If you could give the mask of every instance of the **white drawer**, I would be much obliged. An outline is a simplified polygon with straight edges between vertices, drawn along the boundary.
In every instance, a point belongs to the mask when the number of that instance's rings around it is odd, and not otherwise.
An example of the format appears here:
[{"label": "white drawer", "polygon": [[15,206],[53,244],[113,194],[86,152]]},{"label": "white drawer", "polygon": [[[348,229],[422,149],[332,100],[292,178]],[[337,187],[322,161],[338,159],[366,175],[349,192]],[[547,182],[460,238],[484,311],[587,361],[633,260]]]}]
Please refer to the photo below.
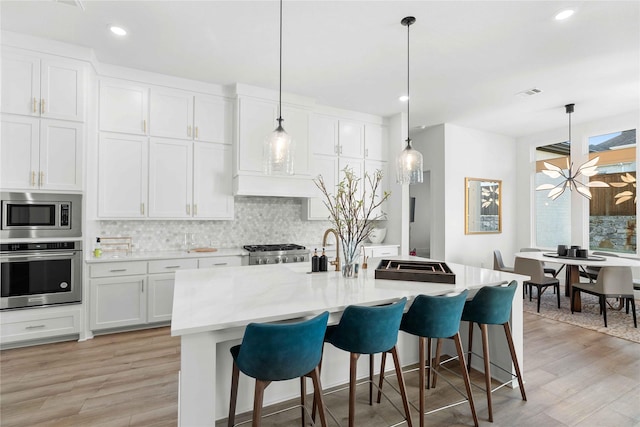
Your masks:
[{"label": "white drawer", "polygon": [[90,265],[90,277],[94,278],[105,277],[111,277],[131,275],[147,274],[147,261],[136,261],[134,262],[124,262],[104,263],[94,264]]},{"label": "white drawer", "polygon": [[169,273],[177,270],[186,269],[198,269],[198,259],[170,259],[168,260],[161,260],[149,261],[148,265],[150,274],[161,273]]},{"label": "white drawer", "polygon": [[397,256],[399,251],[399,247],[395,245],[390,245],[388,246],[377,246],[365,247],[365,255],[369,257]]},{"label": "white drawer", "polygon": [[220,256],[218,257],[214,257],[200,258],[198,261],[198,268],[212,268],[230,266],[242,266],[242,256]]},{"label": "white drawer", "polygon": [[65,312],[33,315],[20,313],[16,316],[11,316],[12,313],[2,314],[1,343],[7,343],[75,334],[78,334],[80,330],[79,323],[80,310]]}]

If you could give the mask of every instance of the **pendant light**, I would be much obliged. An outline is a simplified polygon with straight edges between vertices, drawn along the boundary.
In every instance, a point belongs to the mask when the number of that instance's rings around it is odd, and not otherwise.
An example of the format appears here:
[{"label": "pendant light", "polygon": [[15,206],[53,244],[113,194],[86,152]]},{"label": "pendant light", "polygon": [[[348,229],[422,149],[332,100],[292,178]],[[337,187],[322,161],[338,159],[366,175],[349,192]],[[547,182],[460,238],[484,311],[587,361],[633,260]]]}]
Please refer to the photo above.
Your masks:
[{"label": "pendant light", "polygon": [[[599,160],[599,155],[581,165],[574,175],[572,171],[573,165],[569,160],[567,155],[567,160],[566,171],[555,165],[547,162],[543,162],[545,168],[541,172],[553,179],[561,177],[564,179],[558,185],[550,184],[543,184],[536,187],[536,190],[549,190],[548,197],[554,200],[561,196],[567,188],[571,191],[574,189],[580,194],[591,201],[592,195],[588,187],[601,187],[599,188],[609,187],[609,184],[599,181],[589,181],[586,185],[576,179],[581,175],[586,177],[590,177],[597,174],[597,163]],[[571,144],[571,115],[574,111],[574,104],[567,104],[564,109],[569,116],[569,130],[568,139],[569,147]]]},{"label": "pendant light", "polygon": [[282,116],[282,17],[282,0],[280,0],[280,16],[279,47],[280,51],[279,58],[279,95],[277,127],[265,140],[263,154],[263,169],[265,174],[270,175],[294,175],[293,161],[294,143],[290,135],[286,132],[282,126],[283,119]]},{"label": "pendant light", "polygon": [[[407,133],[406,146],[397,158],[397,182],[401,184],[414,184],[423,182],[423,157],[421,153],[413,148],[411,144],[411,140],[409,136],[409,114],[410,110],[409,105],[411,99],[407,99]],[[407,97],[409,98],[409,63],[410,65],[409,56],[410,51],[409,46],[409,27],[416,21],[415,17],[410,16],[402,19],[401,24],[407,27]]]}]

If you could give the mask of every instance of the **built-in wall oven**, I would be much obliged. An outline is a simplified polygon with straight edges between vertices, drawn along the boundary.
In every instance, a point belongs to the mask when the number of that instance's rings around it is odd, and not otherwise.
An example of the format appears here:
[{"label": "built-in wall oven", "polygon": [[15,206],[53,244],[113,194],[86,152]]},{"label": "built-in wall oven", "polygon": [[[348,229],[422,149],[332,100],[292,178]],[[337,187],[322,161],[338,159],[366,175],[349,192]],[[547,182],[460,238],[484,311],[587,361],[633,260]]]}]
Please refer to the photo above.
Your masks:
[{"label": "built-in wall oven", "polygon": [[21,243],[0,243],[0,266],[1,270],[0,281],[1,294],[0,301],[0,309],[6,309],[21,308],[59,304],[81,302],[82,296],[82,241],[62,241],[60,242]]}]

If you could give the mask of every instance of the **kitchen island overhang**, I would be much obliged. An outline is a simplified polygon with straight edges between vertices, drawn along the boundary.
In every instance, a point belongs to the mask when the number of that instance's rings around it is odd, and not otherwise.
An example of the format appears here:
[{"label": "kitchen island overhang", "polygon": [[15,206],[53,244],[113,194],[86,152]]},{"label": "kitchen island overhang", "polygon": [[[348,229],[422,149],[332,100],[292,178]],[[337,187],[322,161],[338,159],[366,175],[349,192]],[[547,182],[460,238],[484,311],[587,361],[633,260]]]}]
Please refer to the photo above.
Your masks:
[{"label": "kitchen island overhang", "polygon": [[[287,321],[311,317],[326,310],[330,312],[330,323],[337,323],[344,309],[349,305],[375,305],[389,303],[406,296],[410,302],[418,294],[437,295],[467,289],[472,292],[484,286],[493,286],[516,279],[521,287],[525,276],[451,263],[447,263],[456,274],[456,284],[451,284],[374,279],[374,269],[362,270],[358,278],[345,278],[338,272],[309,273],[309,263],[299,263],[180,271],[176,272],[171,335],[181,337],[181,367],[179,391],[179,426],[211,425],[217,420],[227,416],[232,361],[228,349],[239,342],[248,323]],[[328,346],[325,350],[322,378],[324,388],[348,382],[348,358]],[[293,381],[273,384],[265,394],[265,405],[296,397],[299,392],[298,383]],[[522,301],[517,291],[513,303],[511,324],[518,358],[523,365],[522,338]],[[406,365],[417,362],[417,339],[401,332],[398,343],[402,364]],[[508,348],[502,334],[491,334],[492,360],[507,368],[511,366]],[[253,388],[248,380],[241,377],[237,410],[244,412],[252,409]],[[366,364],[364,360],[358,370],[364,374]],[[467,326],[463,323],[460,328],[463,334]],[[369,265],[377,265],[375,258]],[[419,261],[424,258],[408,257]]]}]

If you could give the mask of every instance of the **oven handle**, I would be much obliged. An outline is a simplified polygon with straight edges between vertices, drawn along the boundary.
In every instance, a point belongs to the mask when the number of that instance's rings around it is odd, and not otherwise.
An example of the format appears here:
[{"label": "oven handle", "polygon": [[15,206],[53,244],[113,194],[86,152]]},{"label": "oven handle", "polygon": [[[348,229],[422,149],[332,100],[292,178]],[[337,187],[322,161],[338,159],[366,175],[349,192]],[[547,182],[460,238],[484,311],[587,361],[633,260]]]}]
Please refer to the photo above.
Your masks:
[{"label": "oven handle", "polygon": [[4,260],[21,261],[30,261],[40,259],[63,258],[67,259],[75,256],[80,252],[69,252],[67,253],[36,253],[27,255],[23,254],[17,255],[4,255],[0,256],[0,259]]}]

